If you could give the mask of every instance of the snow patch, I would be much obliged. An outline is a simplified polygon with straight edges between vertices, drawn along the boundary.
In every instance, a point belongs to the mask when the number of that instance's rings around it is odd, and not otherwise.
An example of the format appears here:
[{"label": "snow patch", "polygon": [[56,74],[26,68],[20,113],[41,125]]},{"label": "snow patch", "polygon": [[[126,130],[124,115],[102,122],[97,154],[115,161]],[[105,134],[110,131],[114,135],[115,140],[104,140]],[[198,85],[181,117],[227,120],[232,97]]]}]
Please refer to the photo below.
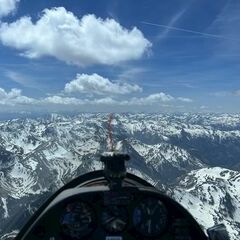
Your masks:
[{"label": "snow patch", "polygon": [[2,197],[1,199],[3,204],[4,215],[3,216],[4,218],[8,218],[9,216],[7,204],[7,199]]}]

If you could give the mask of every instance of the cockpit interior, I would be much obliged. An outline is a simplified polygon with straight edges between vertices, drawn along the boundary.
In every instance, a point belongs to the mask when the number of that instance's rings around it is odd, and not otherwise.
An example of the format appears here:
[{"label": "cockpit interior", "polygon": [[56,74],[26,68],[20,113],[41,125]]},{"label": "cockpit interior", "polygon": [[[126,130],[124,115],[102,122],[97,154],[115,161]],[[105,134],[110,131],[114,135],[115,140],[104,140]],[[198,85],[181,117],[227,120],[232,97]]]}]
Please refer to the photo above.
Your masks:
[{"label": "cockpit interior", "polygon": [[101,156],[101,160],[105,169],[88,173],[78,177],[64,186],[46,201],[19,233],[16,239],[31,240],[38,240],[42,239],[51,240],[70,240],[87,239],[120,240],[130,239],[161,240],[216,240],[229,239],[224,225],[219,225],[210,229],[206,233],[188,211],[174,200],[158,190],[146,181],[126,171],[125,162],[130,159],[128,155],[122,154],[109,153]]}]

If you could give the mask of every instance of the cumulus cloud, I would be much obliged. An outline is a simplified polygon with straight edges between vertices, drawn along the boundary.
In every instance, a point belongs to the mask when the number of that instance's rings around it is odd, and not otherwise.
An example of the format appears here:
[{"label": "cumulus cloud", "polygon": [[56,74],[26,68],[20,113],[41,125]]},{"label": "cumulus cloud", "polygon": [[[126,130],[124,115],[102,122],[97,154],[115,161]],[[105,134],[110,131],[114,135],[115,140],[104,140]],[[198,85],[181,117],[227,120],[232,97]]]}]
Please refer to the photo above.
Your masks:
[{"label": "cumulus cloud", "polygon": [[140,30],[135,27],[130,30],[126,29],[113,19],[101,19],[92,14],[84,15],[80,20],[72,13],[61,7],[44,10],[42,15],[38,21],[33,22],[31,18],[26,16],[21,18],[15,22],[11,23],[2,23],[0,27],[0,40],[4,45],[15,48],[22,51],[21,55],[30,58],[39,58],[45,56],[52,56],[69,64],[73,64],[83,66],[94,64],[102,64],[113,65],[125,61],[138,59],[151,47],[151,43],[146,39]]},{"label": "cumulus cloud", "polygon": [[128,99],[122,99],[109,97],[97,98],[80,98],[63,96],[55,95],[47,97],[37,98],[33,98],[22,95],[22,91],[19,89],[12,89],[8,92],[2,88],[0,88],[0,106],[10,107],[14,107],[17,109],[32,109],[36,110],[38,109],[42,110],[55,109],[69,110],[73,109],[77,109],[81,107],[86,110],[89,109],[94,109],[96,110],[101,109],[107,112],[109,108],[116,109],[114,108],[129,109],[139,109],[139,108],[147,110],[149,106],[154,107],[178,107],[174,104],[180,101],[180,100],[168,94],[162,92],[149,95],[145,97],[132,97]]},{"label": "cumulus cloud", "polygon": [[137,85],[133,85],[125,83],[116,82],[112,82],[107,78],[105,78],[95,73],[91,75],[85,74],[77,74],[76,78],[70,82],[65,85],[65,87],[64,91],[68,93],[78,92],[83,93],[87,93],[100,94],[98,95],[105,94],[126,94],[134,92],[140,92],[143,90]]},{"label": "cumulus cloud", "polygon": [[17,4],[20,0],[0,0],[0,17],[3,17],[8,15],[16,10]]},{"label": "cumulus cloud", "polygon": [[29,104],[33,104],[37,102],[35,99],[24,96],[22,94],[20,89],[12,89],[8,92],[1,88],[0,89],[0,105],[7,105],[14,106],[19,104],[24,105]]},{"label": "cumulus cloud", "polygon": [[101,98],[89,99],[87,98],[83,99],[79,99],[74,97],[54,96],[48,97],[40,100],[36,102],[38,105],[48,104],[61,105],[85,105],[85,106],[89,105],[118,106],[126,106],[124,107],[131,106],[144,106],[156,104],[156,105],[174,100],[174,98],[169,95],[162,93],[158,93],[160,94],[153,94],[148,96],[144,98],[131,98],[128,100],[116,100],[110,97]]},{"label": "cumulus cloud", "polygon": [[39,100],[38,103],[40,105],[46,104],[63,105],[74,105],[72,106],[79,105],[117,105],[122,103],[115,100],[110,97],[103,98],[97,99],[80,99],[73,97],[56,96],[52,96]]},{"label": "cumulus cloud", "polygon": [[127,107],[128,106],[145,106],[156,105],[160,105],[171,102],[183,101],[184,102],[188,102],[190,101],[186,101],[184,97],[183,100],[181,100],[170,95],[162,92],[158,93],[148,95],[150,96],[142,97],[133,97],[128,99],[120,100],[116,100],[110,97],[101,98],[89,99],[87,98],[83,99],[79,99],[74,97],[68,98],[70,97],[58,96],[52,96],[41,100],[41,103],[59,104],[66,105],[100,105],[123,106]]}]

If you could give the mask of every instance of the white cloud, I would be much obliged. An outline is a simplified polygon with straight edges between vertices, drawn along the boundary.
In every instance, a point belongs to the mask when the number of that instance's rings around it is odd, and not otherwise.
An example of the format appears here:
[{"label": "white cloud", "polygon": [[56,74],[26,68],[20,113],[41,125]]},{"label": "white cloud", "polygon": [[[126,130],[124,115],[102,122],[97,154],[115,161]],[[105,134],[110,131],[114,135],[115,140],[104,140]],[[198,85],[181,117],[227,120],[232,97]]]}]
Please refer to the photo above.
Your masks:
[{"label": "white cloud", "polygon": [[0,17],[3,17],[8,15],[16,10],[17,4],[20,0],[0,0]]},{"label": "white cloud", "polygon": [[124,80],[126,81],[138,78],[148,71],[150,71],[147,68],[143,67],[134,67],[130,66],[129,68],[124,71],[120,74],[119,73],[118,79],[120,80]]},{"label": "white cloud", "polygon": [[162,102],[166,102],[174,100],[174,99],[175,98],[170,95],[166,94],[162,92],[158,93],[152,94],[145,98],[144,100],[148,102],[149,103],[154,103],[159,101]]},{"label": "white cloud", "polygon": [[212,96],[219,97],[225,97],[230,95],[230,92],[224,91],[218,91],[220,92],[215,92],[211,93]]},{"label": "white cloud", "polygon": [[199,109],[203,110],[208,109],[208,106],[203,105],[199,107],[201,108]]},{"label": "white cloud", "polygon": [[118,105],[120,103],[121,106],[121,101],[119,101],[119,102],[115,100],[110,97],[105,97],[107,98],[95,99],[94,100],[89,102],[88,100],[88,102],[95,105],[95,104],[100,105]]},{"label": "white cloud", "polygon": [[[41,102],[44,103],[49,103],[67,105],[102,105],[123,106],[145,106],[156,105],[156,106],[178,101],[183,101],[168,94],[162,92],[158,93],[152,94],[146,97],[135,97],[128,99],[120,100],[116,100],[110,97],[101,98],[89,99],[82,99],[57,96],[54,96],[46,98]],[[186,102],[185,99],[184,102]]]},{"label": "white cloud", "polygon": [[91,75],[85,74],[77,74],[76,78],[70,82],[65,85],[65,92],[70,93],[76,92],[85,93],[102,94],[127,94],[133,92],[140,92],[143,90],[137,85],[132,85],[125,83],[116,82],[112,82],[107,78],[105,78],[95,73]]},{"label": "white cloud", "polygon": [[163,93],[159,93],[157,94],[153,94],[148,96],[144,98],[131,98],[128,100],[116,100],[110,97],[101,98],[89,99],[88,98],[82,99],[77,98],[73,97],[57,96],[53,96],[38,100],[39,101],[35,100],[38,105],[46,105],[50,104],[59,105],[82,105],[86,106],[90,105],[115,106],[126,106],[124,107],[131,106],[146,106],[155,104],[157,105],[174,100],[175,99],[171,96]]},{"label": "white cloud", "polygon": [[69,105],[79,105],[85,103],[79,99],[72,97],[68,97],[54,96],[50,96],[52,97],[48,97],[38,101],[38,104],[52,104]]},{"label": "white cloud", "polygon": [[40,19],[35,24],[30,17],[23,17],[12,23],[2,23],[0,27],[0,39],[4,45],[12,47],[23,51],[21,55],[30,58],[39,58],[45,56],[52,56],[69,64],[73,64],[83,66],[94,64],[103,64],[112,65],[117,64],[123,61],[139,59],[151,46],[151,43],[143,36],[142,32],[135,27],[130,30],[126,29],[113,19],[101,19],[92,14],[86,15],[79,19],[71,12],[62,7],[45,9]]},{"label": "white cloud", "polygon": [[20,89],[12,89],[8,92],[7,93],[4,89],[0,88],[0,105],[7,105],[14,106],[19,104],[24,105],[29,104],[33,104],[37,102],[35,99],[24,96],[22,94]]},{"label": "white cloud", "polygon": [[36,85],[32,79],[32,77],[26,76],[18,72],[14,71],[10,70],[12,71],[7,70],[5,73],[5,76],[10,79],[10,80],[15,82],[23,86],[30,87],[35,87],[36,89],[36,86],[34,85]]},{"label": "white cloud", "polygon": [[0,87],[0,103],[1,107],[0,110],[4,107],[8,109],[10,107],[18,110],[27,109],[27,110],[31,109],[35,111],[40,110],[42,111],[51,109],[60,110],[66,110],[79,109],[80,106],[82,110],[86,110],[90,109],[94,111],[107,111],[110,109],[114,110],[121,109],[125,111],[132,110],[136,111],[138,109],[145,110],[149,110],[149,107],[156,109],[159,107],[168,109],[173,108],[178,108],[175,104],[179,99],[167,94],[162,92],[149,95],[145,97],[134,97],[127,99],[122,99],[109,97],[97,98],[81,98],[62,96],[55,95],[47,97],[39,98],[33,98],[22,95],[21,89],[12,89],[8,92]]},{"label": "white cloud", "polygon": [[56,96],[52,96],[40,100],[38,101],[38,105],[52,104],[59,105],[99,105],[121,105],[121,102],[119,102],[115,100],[110,97],[103,98],[97,99],[80,99],[73,97]]},{"label": "white cloud", "polygon": [[240,13],[239,15],[240,7],[240,1],[226,1],[225,6],[221,10],[215,19],[210,25],[207,30],[209,32],[213,32],[217,34],[217,35],[221,37],[221,41],[216,41],[212,47],[213,51],[212,52],[213,57],[220,59],[234,59],[238,60],[240,52],[239,42],[240,36],[240,32],[236,30],[240,28]]},{"label": "white cloud", "polygon": [[5,75],[10,79],[15,82],[22,84],[24,81],[24,77],[20,74],[14,71],[7,71]]},{"label": "white cloud", "polygon": [[186,98],[180,97],[176,98],[168,94],[161,92],[159,93],[150,94],[149,96],[140,98],[133,98],[129,100],[131,101],[127,101],[129,105],[156,105],[169,102],[174,102],[178,101],[185,102],[192,102],[192,100],[188,98]]},{"label": "white cloud", "polygon": [[187,103],[193,102],[193,100],[189,98],[181,97],[176,98],[180,101],[185,102],[189,102]]},{"label": "white cloud", "polygon": [[168,28],[164,28],[163,32],[162,30],[161,32],[157,37],[159,40],[162,39],[166,38],[168,35],[170,31],[170,28],[175,26],[176,24],[181,18],[185,13],[188,8],[188,6],[186,7],[180,11],[175,14],[171,19],[169,23],[167,24]]},{"label": "white cloud", "polygon": [[240,96],[240,90],[236,90],[232,91],[224,91],[214,92],[210,94],[216,97],[222,97],[237,96],[235,97]]},{"label": "white cloud", "polygon": [[170,95],[169,95],[165,93],[162,92],[158,93],[150,94],[149,96],[145,97],[136,97],[132,98],[129,100],[125,100],[120,103],[121,105],[136,106],[143,105],[141,106],[146,106],[156,104],[156,105],[161,104],[165,102],[170,102],[176,99]]},{"label": "white cloud", "polygon": [[235,96],[240,96],[240,89],[238,90],[236,90],[232,92],[232,95]]}]

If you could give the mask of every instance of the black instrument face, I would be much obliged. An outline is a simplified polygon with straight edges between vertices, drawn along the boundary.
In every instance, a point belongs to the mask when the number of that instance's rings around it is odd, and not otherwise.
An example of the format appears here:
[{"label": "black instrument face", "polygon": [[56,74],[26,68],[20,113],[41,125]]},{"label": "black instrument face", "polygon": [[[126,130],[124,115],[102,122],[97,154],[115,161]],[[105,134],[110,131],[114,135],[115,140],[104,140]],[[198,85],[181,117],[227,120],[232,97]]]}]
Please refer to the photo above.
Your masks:
[{"label": "black instrument face", "polygon": [[128,213],[124,206],[111,205],[109,206],[108,206],[103,210],[101,220],[103,228],[108,232],[113,233],[118,233],[123,231],[127,225],[128,221]]},{"label": "black instrument face", "polygon": [[133,212],[133,223],[137,232],[138,232],[144,236],[149,237],[151,237],[159,235],[164,232],[167,226],[168,216],[167,211],[165,207],[161,201],[155,198],[153,198],[149,197],[149,198],[143,200],[139,203],[138,203]]},{"label": "black instrument face", "polygon": [[95,224],[95,219],[93,209],[87,204],[83,202],[79,201],[67,204],[65,208],[64,212],[60,221],[62,232],[65,236],[70,237],[70,239],[79,239],[88,235],[94,230]]}]

